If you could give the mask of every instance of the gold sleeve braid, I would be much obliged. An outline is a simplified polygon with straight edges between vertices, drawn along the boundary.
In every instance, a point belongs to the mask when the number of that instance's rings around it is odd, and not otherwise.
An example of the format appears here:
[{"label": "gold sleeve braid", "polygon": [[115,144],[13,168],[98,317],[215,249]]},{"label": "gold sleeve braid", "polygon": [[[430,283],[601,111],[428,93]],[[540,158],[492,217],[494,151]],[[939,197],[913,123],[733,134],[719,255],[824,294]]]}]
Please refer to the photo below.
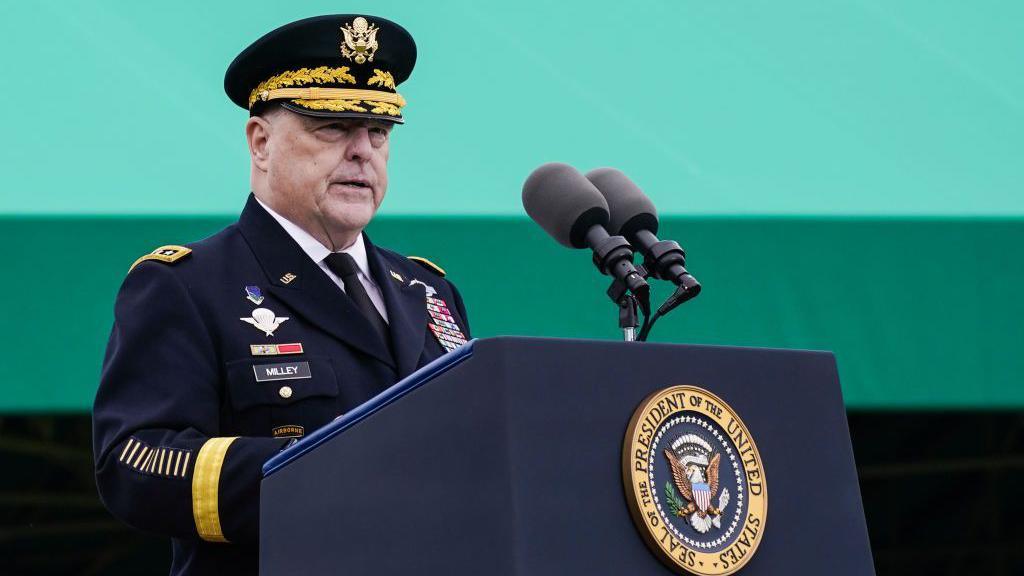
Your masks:
[{"label": "gold sleeve braid", "polygon": [[221,471],[228,448],[238,437],[216,437],[209,440],[203,444],[195,461],[192,482],[192,494],[193,514],[198,534],[204,540],[212,542],[228,542],[222,531],[219,513],[219,488]]}]

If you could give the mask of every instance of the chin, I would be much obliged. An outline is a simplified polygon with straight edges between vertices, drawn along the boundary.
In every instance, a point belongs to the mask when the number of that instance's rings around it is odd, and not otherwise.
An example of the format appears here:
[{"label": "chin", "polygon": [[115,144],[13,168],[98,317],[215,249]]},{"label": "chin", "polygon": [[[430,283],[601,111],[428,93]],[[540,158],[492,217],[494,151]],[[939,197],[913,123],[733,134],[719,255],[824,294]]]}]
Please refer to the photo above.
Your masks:
[{"label": "chin", "polygon": [[333,228],[347,230],[361,230],[367,226],[374,216],[375,211],[372,207],[364,205],[335,207],[325,214],[329,223]]}]

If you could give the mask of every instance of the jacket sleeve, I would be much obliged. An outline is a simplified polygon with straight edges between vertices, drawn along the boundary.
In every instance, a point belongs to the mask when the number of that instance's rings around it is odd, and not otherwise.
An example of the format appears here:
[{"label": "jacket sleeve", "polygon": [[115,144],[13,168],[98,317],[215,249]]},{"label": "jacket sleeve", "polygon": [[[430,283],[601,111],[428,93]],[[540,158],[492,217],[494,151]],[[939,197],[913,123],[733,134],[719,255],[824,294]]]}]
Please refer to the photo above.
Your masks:
[{"label": "jacket sleeve", "polygon": [[221,369],[213,338],[182,280],[169,265],[147,261],[131,271],[123,284],[115,303],[115,317],[93,410],[93,437],[97,485],[102,501],[115,516],[137,528],[178,538],[199,538],[212,542],[255,541],[258,535],[259,487],[262,463],[284,446],[288,439],[222,436],[219,432],[222,397]]}]

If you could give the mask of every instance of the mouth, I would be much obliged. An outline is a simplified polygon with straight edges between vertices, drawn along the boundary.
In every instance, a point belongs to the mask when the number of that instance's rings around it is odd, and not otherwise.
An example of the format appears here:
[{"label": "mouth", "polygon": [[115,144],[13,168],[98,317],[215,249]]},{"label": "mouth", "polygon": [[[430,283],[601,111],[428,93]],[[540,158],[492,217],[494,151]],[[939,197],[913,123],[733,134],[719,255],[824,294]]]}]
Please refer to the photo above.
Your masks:
[{"label": "mouth", "polygon": [[342,186],[360,189],[367,189],[372,188],[367,180],[360,178],[356,178],[352,179],[340,180],[333,183]]},{"label": "mouth", "polygon": [[342,180],[336,180],[332,182],[333,186],[339,187],[346,192],[353,193],[365,194],[373,191],[373,187],[370,185],[370,181],[365,178],[349,178]]}]

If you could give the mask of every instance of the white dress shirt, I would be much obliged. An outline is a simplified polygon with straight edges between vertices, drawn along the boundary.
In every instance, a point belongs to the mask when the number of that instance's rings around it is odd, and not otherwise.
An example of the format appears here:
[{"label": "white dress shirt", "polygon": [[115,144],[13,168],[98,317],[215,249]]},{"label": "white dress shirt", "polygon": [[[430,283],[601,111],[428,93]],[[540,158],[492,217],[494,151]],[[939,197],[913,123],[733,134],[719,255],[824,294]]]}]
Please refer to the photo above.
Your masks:
[{"label": "white dress shirt", "polygon": [[[338,287],[344,291],[344,285],[341,279],[326,266],[325,258],[332,252],[310,234],[273,210],[257,198],[257,202],[273,217],[296,242],[301,248],[324,272]],[[350,254],[359,268],[358,277],[371,301],[384,320],[388,323],[388,316],[380,289],[370,275],[368,259],[362,234],[359,234],[352,245],[337,252]]]}]

